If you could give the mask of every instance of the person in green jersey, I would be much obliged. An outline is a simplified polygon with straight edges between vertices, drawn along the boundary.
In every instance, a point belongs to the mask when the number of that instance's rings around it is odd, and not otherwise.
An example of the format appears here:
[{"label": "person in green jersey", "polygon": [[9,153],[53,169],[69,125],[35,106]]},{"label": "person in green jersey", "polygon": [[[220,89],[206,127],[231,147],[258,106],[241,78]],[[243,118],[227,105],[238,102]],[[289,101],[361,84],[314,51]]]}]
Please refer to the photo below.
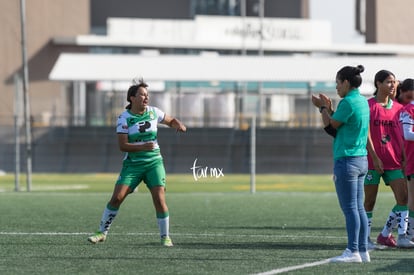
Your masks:
[{"label": "person in green jersey", "polygon": [[116,129],[118,138],[118,144],[121,151],[125,153],[122,169],[116,182],[113,193],[103,212],[99,229],[96,233],[88,238],[88,242],[96,243],[105,241],[110,227],[114,220],[122,203],[129,194],[143,181],[150,191],[155,208],[157,220],[160,232],[162,246],[173,246],[169,233],[169,213],[165,197],[165,172],[163,160],[157,140],[157,124],[161,123],[177,130],[177,132],[185,132],[186,128],[182,122],[166,114],[158,108],[149,105],[148,85],[142,80],[140,80],[128,89],[127,100],[129,103],[124,112],[119,116]]},{"label": "person in green jersey", "polygon": [[312,95],[312,103],[319,109],[326,132],[334,137],[333,147],[334,167],[334,180],[338,201],[345,218],[348,241],[347,247],[341,256],[331,258],[331,262],[370,262],[370,256],[367,249],[368,231],[368,223],[366,214],[363,203],[364,191],[364,180],[368,170],[367,151],[367,145],[369,126],[369,116],[370,116],[368,103],[365,97],[361,95],[358,89],[362,82],[361,74],[364,70],[364,66],[360,65],[356,67],[350,66],[345,66],[338,71],[336,75],[336,85],[337,93],[342,99],[339,103],[335,112],[330,99],[326,95],[320,94],[317,96]]}]

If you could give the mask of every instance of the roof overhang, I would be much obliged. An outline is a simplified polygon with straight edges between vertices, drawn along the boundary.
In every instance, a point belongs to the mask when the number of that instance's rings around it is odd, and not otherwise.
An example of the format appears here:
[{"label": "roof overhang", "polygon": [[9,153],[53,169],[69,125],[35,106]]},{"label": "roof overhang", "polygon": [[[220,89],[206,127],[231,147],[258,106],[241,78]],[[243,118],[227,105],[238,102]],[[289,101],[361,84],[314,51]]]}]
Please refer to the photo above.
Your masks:
[{"label": "roof overhang", "polygon": [[116,81],[130,81],[137,76],[141,76],[148,81],[259,81],[304,82],[315,82],[319,81],[330,82],[334,81],[336,72],[342,67],[348,65],[355,66],[361,64],[366,68],[362,78],[372,81],[376,72],[382,69],[386,69],[392,71],[398,79],[413,77],[414,58],[392,57],[360,57],[328,57],[286,56],[272,57],[264,56],[211,56],[167,55],[147,56],[139,55],[89,54],[77,54],[63,53],[59,57],[49,76],[49,80],[62,81],[99,81],[103,80]]},{"label": "roof overhang", "polygon": [[[131,37],[123,38],[98,35],[81,35],[74,37],[53,37],[53,43],[57,45],[64,45],[90,47],[121,47],[144,48],[161,49],[159,48],[172,49],[191,49],[217,51],[224,50],[243,51],[243,44],[236,46],[227,44],[223,42],[217,41],[210,43],[205,42],[201,43],[194,41],[189,44],[185,41],[156,41],[152,40],[136,41]],[[266,45],[265,51],[269,51],[289,53],[312,53],[366,55],[414,56],[414,45],[392,44],[380,44],[376,43],[356,44],[336,44],[324,45],[308,43],[275,43],[270,45]],[[245,45],[245,50],[258,51],[258,46],[253,46]]]}]

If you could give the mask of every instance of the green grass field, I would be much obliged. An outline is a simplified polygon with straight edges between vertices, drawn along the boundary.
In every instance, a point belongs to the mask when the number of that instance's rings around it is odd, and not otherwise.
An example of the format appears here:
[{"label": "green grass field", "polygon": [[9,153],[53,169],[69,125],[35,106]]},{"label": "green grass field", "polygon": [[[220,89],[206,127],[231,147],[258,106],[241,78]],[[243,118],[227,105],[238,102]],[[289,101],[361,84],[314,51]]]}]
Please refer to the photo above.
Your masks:
[{"label": "green grass field", "polygon": [[[34,174],[32,177],[32,191],[38,192],[39,191],[45,192],[50,191],[54,192],[58,191],[85,192],[111,192],[113,188],[117,175],[115,174]],[[215,178],[210,176],[195,180],[192,174],[171,174],[167,175],[167,186],[168,192],[175,193],[214,192],[226,193],[231,192],[250,192],[250,179],[249,175],[240,174],[224,175],[223,177]],[[263,175],[256,175],[256,190],[259,192],[286,192],[298,191],[305,192],[333,192],[334,188],[332,181],[332,177],[327,175],[289,175],[277,174],[271,175],[265,174]],[[15,187],[14,178],[13,174],[8,174],[0,178],[0,191],[13,191]],[[25,175],[20,175],[20,191],[26,191],[26,180]],[[147,191],[145,187],[139,187],[143,192]]]},{"label": "green grass field", "polygon": [[[330,175],[256,175],[257,194],[249,194],[249,175],[226,175],[220,179],[208,178],[195,182],[191,175],[168,175],[167,200],[170,209],[171,233],[175,246],[171,248],[161,247],[152,202],[144,186],[127,198],[119,213],[106,242],[93,245],[86,241],[87,236],[97,229],[103,208],[110,196],[116,174],[76,174],[70,175],[34,174],[32,192],[25,192],[24,176],[21,183],[22,192],[13,192],[14,184],[12,175],[0,176],[0,274],[253,274],[316,262],[341,254],[346,245],[346,235],[343,216],[339,208]],[[414,271],[414,250],[386,249],[371,252],[372,263],[366,264],[324,264],[292,271],[288,274],[387,274],[391,273],[410,274]],[[374,221],[373,236],[378,234],[387,215],[394,203],[392,193],[382,185],[377,203]]]}]

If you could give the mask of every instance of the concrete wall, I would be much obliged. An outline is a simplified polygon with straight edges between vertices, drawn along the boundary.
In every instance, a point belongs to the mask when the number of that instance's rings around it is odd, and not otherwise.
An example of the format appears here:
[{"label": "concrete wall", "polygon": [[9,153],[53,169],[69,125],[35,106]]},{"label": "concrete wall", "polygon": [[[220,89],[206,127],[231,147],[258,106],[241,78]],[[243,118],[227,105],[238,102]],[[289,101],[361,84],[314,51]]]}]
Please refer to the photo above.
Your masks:
[{"label": "concrete wall", "polygon": [[387,0],[366,0],[366,42],[371,43],[407,44],[414,44],[414,37],[411,33],[414,26],[414,22],[412,18],[414,13],[414,6],[412,0],[395,0],[391,1]]},{"label": "concrete wall", "polygon": [[[27,54],[29,66],[29,86],[32,114],[39,117],[43,114],[52,113],[59,115],[66,115],[65,111],[67,103],[61,93],[61,84],[48,81],[48,75],[58,56],[61,51],[71,51],[75,49],[57,47],[51,43],[51,39],[56,36],[75,36],[81,34],[89,34],[90,19],[89,1],[83,0],[36,0],[34,1],[26,1],[26,33]],[[0,35],[1,39],[0,48],[0,57],[1,61],[0,72],[0,90],[1,94],[0,109],[0,124],[12,124],[15,87],[13,80],[13,75],[21,71],[22,67],[20,9],[20,1],[2,0],[0,4]]]},{"label": "concrete wall", "polygon": [[[36,127],[33,133],[33,172],[62,172],[66,173],[83,172],[118,172],[121,166],[123,154],[118,149],[115,131],[112,127],[92,127],[88,128],[80,127],[50,129]],[[195,160],[197,166],[217,168],[223,169],[223,173],[250,173],[250,131],[219,128],[191,128],[185,133],[176,134],[174,130],[166,128],[159,128],[159,141],[165,162],[165,166],[168,173],[191,173]],[[257,129],[256,138],[256,173],[332,173],[332,139],[321,129],[282,129]],[[0,169],[9,172],[14,172],[14,134],[12,126],[8,128],[2,127],[0,133]],[[24,143],[21,148],[22,171],[25,167],[24,160]]]}]

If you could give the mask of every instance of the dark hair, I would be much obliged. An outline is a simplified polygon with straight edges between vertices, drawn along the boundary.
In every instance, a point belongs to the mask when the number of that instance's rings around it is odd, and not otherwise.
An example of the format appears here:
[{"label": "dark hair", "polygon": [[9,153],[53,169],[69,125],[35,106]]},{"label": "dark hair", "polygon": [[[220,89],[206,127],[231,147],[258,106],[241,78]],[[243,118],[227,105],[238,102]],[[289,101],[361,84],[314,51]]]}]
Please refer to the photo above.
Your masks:
[{"label": "dark hair", "polygon": [[403,93],[409,91],[413,91],[414,89],[414,79],[408,78],[403,81],[404,82],[399,82],[399,84],[397,87],[395,99],[398,100],[398,99],[402,92]]},{"label": "dark hair", "polygon": [[401,83],[400,82],[399,88],[401,91],[402,92],[410,91],[414,90],[414,79],[408,78],[406,79]]},{"label": "dark hair", "polygon": [[348,80],[352,88],[357,88],[361,85],[362,81],[362,76],[359,74],[363,72],[365,68],[364,69],[363,65],[359,65],[355,67],[353,66],[346,66],[340,69],[337,73],[337,74],[336,78],[342,81]]},{"label": "dark hair", "polygon": [[376,89],[374,93],[374,95],[376,95],[378,91],[377,82],[381,82],[381,83],[390,76],[393,76],[395,79],[395,75],[391,72],[387,70],[379,70],[375,75],[374,80],[374,84]]},{"label": "dark hair", "polygon": [[136,96],[137,93],[139,88],[141,87],[146,88],[148,87],[148,84],[143,81],[143,79],[139,79],[137,82],[136,80],[132,81],[136,84],[131,85],[128,90],[127,95],[127,101],[130,103],[124,108],[130,110],[131,108],[131,102],[130,97],[132,96]]}]

